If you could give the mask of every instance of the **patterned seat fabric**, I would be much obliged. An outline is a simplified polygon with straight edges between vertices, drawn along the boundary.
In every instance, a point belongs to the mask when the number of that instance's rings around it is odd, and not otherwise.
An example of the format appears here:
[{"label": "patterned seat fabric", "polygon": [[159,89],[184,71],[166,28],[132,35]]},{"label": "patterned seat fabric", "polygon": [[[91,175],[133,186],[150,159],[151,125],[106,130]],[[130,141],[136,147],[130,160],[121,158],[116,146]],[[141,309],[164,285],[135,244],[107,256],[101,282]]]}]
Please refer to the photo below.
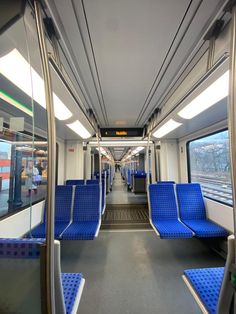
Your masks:
[{"label": "patterned seat fabric", "polygon": [[164,220],[163,221],[153,222],[153,224],[157,230],[160,234],[160,238],[165,239],[185,238],[190,238],[194,235],[193,234],[190,230],[187,229],[185,225],[178,221],[174,220],[170,221]]},{"label": "patterned seat fabric", "polygon": [[1,239],[0,240],[0,258],[21,259],[35,259],[39,258],[40,254],[40,245],[42,245],[45,241],[45,239],[29,239],[25,238],[23,239],[18,239],[10,238],[12,239],[3,238]]},{"label": "patterned seat fabric", "polygon": [[93,240],[95,237],[97,231],[98,225],[98,223],[96,222],[73,222],[68,228],[65,232],[62,237],[65,240]]},{"label": "patterned seat fabric", "polygon": [[62,235],[62,239],[69,240],[75,240],[94,239],[100,222],[100,190],[99,185],[91,185],[77,186],[75,192],[74,201],[73,216],[73,220],[71,224]]},{"label": "patterned seat fabric", "polygon": [[161,238],[165,239],[166,238],[190,238],[193,236],[193,232],[187,227],[178,220],[177,208],[173,184],[150,184],[149,187],[149,195],[151,212],[151,216],[152,222],[155,227],[159,233]]},{"label": "patterned seat fabric", "polygon": [[208,220],[203,220],[197,219],[199,220],[183,220],[183,223],[188,226],[188,227],[194,231],[196,237],[201,237],[199,238],[208,237],[226,237],[228,234],[228,232],[222,227]]},{"label": "patterned seat fabric", "polygon": [[193,269],[185,270],[184,273],[186,277],[191,284],[200,299],[209,313],[210,314],[217,314],[217,307],[222,283],[224,274],[224,267],[220,267],[218,268],[213,268]]},{"label": "patterned seat fabric", "polygon": [[85,184],[85,180],[66,180],[66,185],[84,185]]},{"label": "patterned seat fabric", "polygon": [[93,179],[89,180],[86,180],[86,184],[88,185],[93,184],[99,184],[99,180],[97,179]]},{"label": "patterned seat fabric", "polygon": [[76,299],[78,296],[78,291],[80,287],[81,283],[83,277],[81,273],[62,273],[61,275],[63,290],[65,305],[66,310],[66,314],[74,313],[74,307]]},{"label": "patterned seat fabric", "polygon": [[[64,231],[69,224],[70,222],[71,213],[72,197],[72,191],[73,187],[69,185],[67,186],[62,186],[58,185],[60,186],[56,186],[55,197],[55,238],[59,238],[60,234]],[[45,223],[46,219],[46,215],[44,212],[44,222],[35,228],[31,233],[33,237],[41,238],[45,237],[45,230],[46,228]]]},{"label": "patterned seat fabric", "polygon": [[228,232],[223,228],[212,222],[207,219],[205,206],[200,184],[196,183],[192,183],[190,184],[177,184],[176,189],[179,207],[180,219],[189,227],[193,230],[197,237],[224,237],[228,235]]}]

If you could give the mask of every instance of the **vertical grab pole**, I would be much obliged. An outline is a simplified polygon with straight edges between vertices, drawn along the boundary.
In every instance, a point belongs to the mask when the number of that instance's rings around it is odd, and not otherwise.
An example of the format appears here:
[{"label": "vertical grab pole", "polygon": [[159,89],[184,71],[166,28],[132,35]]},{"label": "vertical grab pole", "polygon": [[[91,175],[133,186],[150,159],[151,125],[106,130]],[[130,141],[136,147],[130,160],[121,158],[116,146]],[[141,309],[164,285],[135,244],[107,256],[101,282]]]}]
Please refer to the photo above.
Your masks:
[{"label": "vertical grab pole", "polygon": [[150,183],[150,171],[149,156],[149,152],[150,138],[150,134],[149,132],[147,146],[146,150],[147,160],[147,189],[148,191],[148,187]]},{"label": "vertical grab pole", "polygon": [[[98,133],[96,134],[98,146],[99,156],[99,178],[100,194],[100,216],[103,210],[102,207],[102,171],[101,167],[102,169],[101,156],[101,149],[100,142],[99,138]],[[106,184],[106,180],[105,182],[104,180],[104,184]],[[105,178],[103,179],[105,180]]]},{"label": "vertical grab pole", "polygon": [[147,164],[147,169],[146,186],[146,190],[148,199],[148,203],[149,219],[150,223],[152,223],[151,220],[152,222],[151,210],[149,196],[149,188],[150,180],[150,176],[149,171],[150,173],[149,164],[149,148],[150,136],[150,132],[148,135],[148,140],[146,149],[146,153],[147,157],[146,156]]},{"label": "vertical grab pole", "polygon": [[47,201],[46,224],[46,253],[45,251],[46,259],[45,274],[46,294],[46,313],[55,314],[55,300],[54,277],[54,213],[55,191],[55,171],[56,149],[56,138],[55,123],[54,110],[51,79],[45,38],[44,34],[43,23],[41,12],[41,6],[38,0],[35,0],[34,3],[37,31],[41,59],[42,71],[44,80],[44,84],[46,100],[47,119],[48,135],[48,168]]},{"label": "vertical grab pole", "polygon": [[[231,172],[233,199],[234,227],[234,236],[236,231],[236,173],[236,83],[235,79],[236,71],[236,4],[232,8],[231,30],[230,65],[229,91],[228,106],[228,126],[230,142]],[[235,254],[236,252],[236,240],[235,242]],[[235,266],[236,264],[236,253],[235,255]],[[236,304],[236,297],[235,302]]]}]

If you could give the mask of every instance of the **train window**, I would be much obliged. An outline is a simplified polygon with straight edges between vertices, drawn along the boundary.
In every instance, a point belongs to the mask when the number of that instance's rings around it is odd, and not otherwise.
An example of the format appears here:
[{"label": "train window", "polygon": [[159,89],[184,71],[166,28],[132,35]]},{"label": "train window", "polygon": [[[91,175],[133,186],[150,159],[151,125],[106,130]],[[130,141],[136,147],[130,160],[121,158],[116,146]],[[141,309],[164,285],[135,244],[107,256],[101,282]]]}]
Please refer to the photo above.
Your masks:
[{"label": "train window", "polygon": [[187,147],[188,154],[189,182],[197,182],[201,184],[204,196],[232,206],[232,190],[230,168],[229,141],[227,129],[219,132],[200,138],[188,142]]},{"label": "train window", "polygon": [[44,86],[40,60],[40,55],[37,35],[34,16],[30,4],[27,5],[23,16],[1,34],[0,39],[0,153],[0,218],[5,217],[25,208],[32,208],[33,204],[45,198],[47,183],[47,143],[45,139],[47,136],[47,119],[45,107]]},{"label": "train window", "polygon": [[32,137],[32,135],[11,131],[8,127],[4,127],[0,135],[0,217],[4,216],[29,206],[31,203],[35,203],[45,198],[47,181],[47,142],[43,139],[36,136]]}]

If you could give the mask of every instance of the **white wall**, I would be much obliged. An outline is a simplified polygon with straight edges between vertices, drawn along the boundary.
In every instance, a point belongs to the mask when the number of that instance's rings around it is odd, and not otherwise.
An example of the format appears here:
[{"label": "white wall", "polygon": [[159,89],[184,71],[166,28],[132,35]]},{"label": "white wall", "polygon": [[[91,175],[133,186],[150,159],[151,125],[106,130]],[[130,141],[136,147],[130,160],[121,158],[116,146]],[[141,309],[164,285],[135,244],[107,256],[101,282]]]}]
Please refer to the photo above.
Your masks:
[{"label": "white wall", "polygon": [[[0,237],[3,238],[14,238],[21,237],[30,230],[30,208],[26,208],[26,209],[1,221],[0,222]],[[43,213],[44,205],[44,201],[42,201],[32,206],[32,225],[31,223],[32,228],[39,224],[41,222]]]},{"label": "white wall", "polygon": [[207,211],[207,215],[209,219],[217,223],[225,228],[231,232],[233,232],[234,228],[233,221],[233,208],[231,207],[212,200],[210,199],[205,198],[205,203]]},{"label": "white wall", "polygon": [[65,180],[70,179],[83,179],[84,177],[84,161],[83,144],[77,141],[67,141],[65,147],[65,161],[66,165],[65,166]]},{"label": "white wall", "polygon": [[91,179],[91,170],[92,172],[91,165],[91,147],[89,146],[87,146],[87,149],[85,153],[85,179],[89,179],[87,180]]},{"label": "white wall", "polygon": [[179,163],[178,148],[178,144],[176,140],[162,140],[161,142],[160,155],[159,154],[160,160],[160,179],[165,181],[168,180],[172,180],[176,182],[179,182]]},{"label": "white wall", "polygon": [[56,182],[60,185],[63,185],[65,180],[65,146],[64,141],[61,141],[57,140],[58,146],[58,170],[57,168],[58,174],[58,182]]}]

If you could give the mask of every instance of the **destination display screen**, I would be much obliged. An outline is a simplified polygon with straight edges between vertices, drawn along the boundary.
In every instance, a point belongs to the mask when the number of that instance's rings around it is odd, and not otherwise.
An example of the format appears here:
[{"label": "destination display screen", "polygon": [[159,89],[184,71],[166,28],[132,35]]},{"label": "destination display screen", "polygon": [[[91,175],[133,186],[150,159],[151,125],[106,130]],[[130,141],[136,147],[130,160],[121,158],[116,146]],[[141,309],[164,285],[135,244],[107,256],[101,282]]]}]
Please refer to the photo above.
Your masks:
[{"label": "destination display screen", "polygon": [[141,137],[143,134],[143,128],[101,128],[101,136],[104,137]]}]

